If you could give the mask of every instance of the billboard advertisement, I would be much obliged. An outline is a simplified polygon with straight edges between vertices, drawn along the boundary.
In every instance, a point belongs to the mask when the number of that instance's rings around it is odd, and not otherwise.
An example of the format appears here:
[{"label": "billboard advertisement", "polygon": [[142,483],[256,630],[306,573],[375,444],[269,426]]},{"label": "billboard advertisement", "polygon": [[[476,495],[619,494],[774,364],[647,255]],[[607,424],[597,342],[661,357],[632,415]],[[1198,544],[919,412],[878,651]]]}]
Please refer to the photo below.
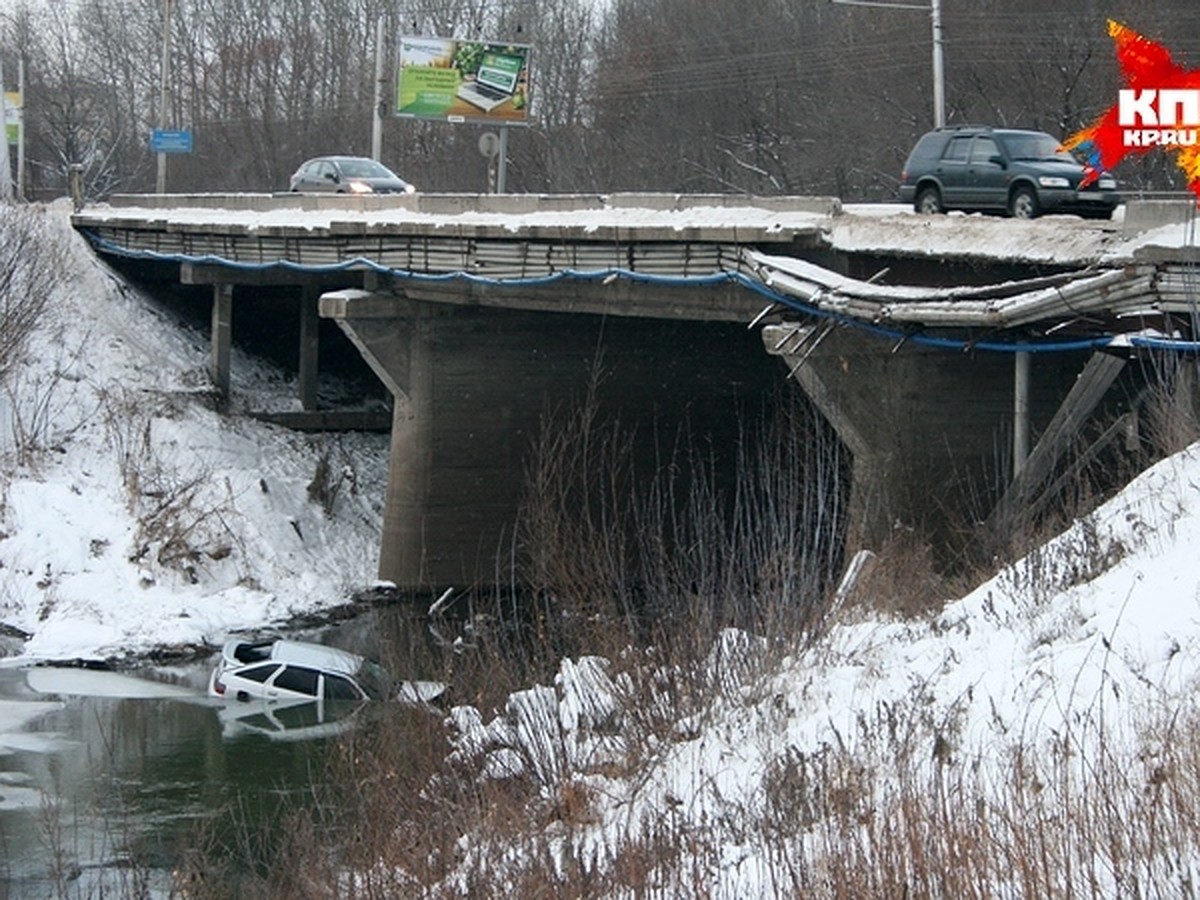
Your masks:
[{"label": "billboard advertisement", "polygon": [[528,124],[530,46],[517,44],[406,36],[401,36],[399,43],[397,98],[397,116],[439,119],[452,122],[480,122],[496,124]]},{"label": "billboard advertisement", "polygon": [[8,143],[14,145],[19,142],[20,127],[23,111],[21,94],[17,92],[5,91],[4,96],[4,117],[6,134]]}]

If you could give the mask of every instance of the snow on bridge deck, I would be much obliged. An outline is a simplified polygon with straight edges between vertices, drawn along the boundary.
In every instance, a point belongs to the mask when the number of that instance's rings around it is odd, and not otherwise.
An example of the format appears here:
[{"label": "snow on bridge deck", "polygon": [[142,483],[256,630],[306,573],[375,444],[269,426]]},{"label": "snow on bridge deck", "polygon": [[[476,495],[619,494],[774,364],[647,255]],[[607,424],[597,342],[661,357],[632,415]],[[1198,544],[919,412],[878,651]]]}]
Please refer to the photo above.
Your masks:
[{"label": "snow on bridge deck", "polygon": [[[363,197],[282,194],[126,195],[80,209],[72,221],[102,252],[235,267],[372,268],[398,276],[451,275],[507,286],[549,276],[604,278],[614,275],[646,280],[735,278],[824,314],[918,325],[1009,327],[1042,316],[1068,315],[1083,309],[1119,315],[1148,311],[1181,312],[1192,308],[1191,269],[1195,262],[1194,205],[1133,204],[1105,223],[1058,215],[1026,222],[981,215],[919,216],[899,205],[844,205],[834,198],[651,194],[573,195],[486,195],[430,194]],[[814,251],[929,261],[1007,262],[1049,265],[1066,275],[1050,283],[1041,278],[974,290],[907,287],[855,281],[801,259]]]}]

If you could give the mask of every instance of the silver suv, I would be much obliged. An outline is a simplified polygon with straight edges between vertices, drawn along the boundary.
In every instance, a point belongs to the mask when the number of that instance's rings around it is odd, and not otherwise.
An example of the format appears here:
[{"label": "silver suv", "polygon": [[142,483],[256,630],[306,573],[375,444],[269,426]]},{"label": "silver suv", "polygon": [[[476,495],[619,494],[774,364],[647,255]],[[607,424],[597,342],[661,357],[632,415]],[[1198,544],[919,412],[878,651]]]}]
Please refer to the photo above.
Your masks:
[{"label": "silver suv", "polygon": [[931,214],[951,209],[1001,212],[1017,218],[1033,218],[1044,213],[1063,212],[1094,218],[1109,218],[1120,201],[1115,180],[1106,174],[1083,189],[1080,185],[1086,170],[1074,156],[1062,150],[1060,141],[1042,131],[972,126],[956,126],[937,129],[924,135],[910,153],[900,178],[899,199],[912,204],[917,212]]}]

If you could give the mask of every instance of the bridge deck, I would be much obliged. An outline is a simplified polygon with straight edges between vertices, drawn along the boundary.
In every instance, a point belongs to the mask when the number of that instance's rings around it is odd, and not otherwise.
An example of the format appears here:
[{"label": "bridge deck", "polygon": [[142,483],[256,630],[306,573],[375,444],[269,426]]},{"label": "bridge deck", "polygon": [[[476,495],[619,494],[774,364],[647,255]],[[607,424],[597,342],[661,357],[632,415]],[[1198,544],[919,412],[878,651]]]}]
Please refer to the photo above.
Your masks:
[{"label": "bridge deck", "polygon": [[[1101,315],[1109,324],[1121,317],[1189,312],[1193,300],[1185,282],[1192,263],[1177,247],[1147,263],[1145,242],[1116,222],[1097,223],[1070,217],[1049,217],[1027,223],[982,216],[918,216],[888,206],[845,208],[832,198],[650,195],[438,195],[366,196],[275,194],[127,195],[76,212],[73,222],[103,253],[177,261],[188,267],[188,280],[201,265],[214,271],[200,279],[249,284],[254,278],[283,279],[358,270],[401,279],[435,301],[504,305],[534,309],[565,302],[560,291],[548,302],[539,279],[575,278],[576,311],[692,318],[743,318],[758,300],[751,295],[681,305],[671,289],[734,281],[807,312],[893,326],[1005,329],[1041,321],[1048,329],[1081,313]],[[883,261],[923,262],[934,280],[945,261],[1024,265],[1037,277],[976,288],[889,285],[848,278],[833,270],[852,254]],[[623,289],[600,290],[620,277]]]}]

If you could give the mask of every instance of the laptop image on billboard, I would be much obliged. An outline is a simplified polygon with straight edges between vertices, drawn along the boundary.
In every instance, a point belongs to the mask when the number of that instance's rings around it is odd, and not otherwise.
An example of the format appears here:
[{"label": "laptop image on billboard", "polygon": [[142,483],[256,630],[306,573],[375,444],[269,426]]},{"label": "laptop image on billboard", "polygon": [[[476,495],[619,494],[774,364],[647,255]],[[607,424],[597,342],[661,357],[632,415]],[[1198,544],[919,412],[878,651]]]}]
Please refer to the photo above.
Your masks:
[{"label": "laptop image on billboard", "polygon": [[474,81],[462,83],[458,88],[457,95],[485,112],[490,111],[513,96],[524,60],[522,56],[492,52],[488,52],[483,55]]}]

